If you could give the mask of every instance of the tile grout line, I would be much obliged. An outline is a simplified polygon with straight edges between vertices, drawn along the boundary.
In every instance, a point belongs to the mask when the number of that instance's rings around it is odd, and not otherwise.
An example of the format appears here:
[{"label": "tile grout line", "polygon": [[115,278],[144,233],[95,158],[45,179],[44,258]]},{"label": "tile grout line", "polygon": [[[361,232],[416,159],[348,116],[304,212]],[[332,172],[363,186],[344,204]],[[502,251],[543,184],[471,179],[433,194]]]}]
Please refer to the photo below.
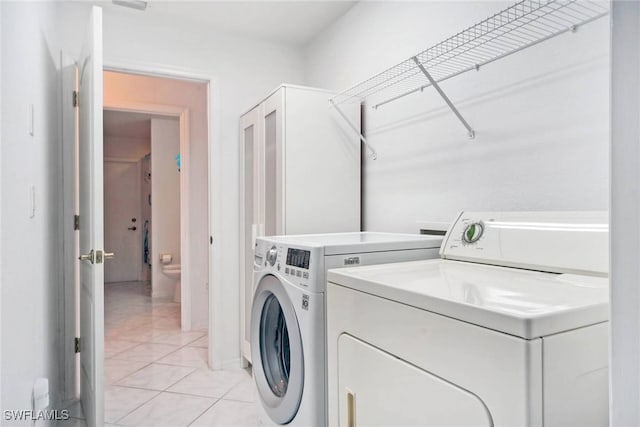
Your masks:
[{"label": "tile grout line", "polygon": [[[208,336],[207,331],[193,331],[183,332],[196,335],[180,343],[174,343],[170,340],[174,334],[179,341],[183,333],[180,329],[176,331],[174,327],[167,328],[163,327],[154,328],[154,320],[169,321],[176,320],[180,312],[170,312],[174,303],[170,301],[162,302],[160,306],[159,314],[153,314],[153,305],[150,312],[147,311],[149,305],[137,300],[138,297],[149,298],[149,296],[135,293],[136,302],[115,313],[116,320],[107,327],[111,332],[120,328],[128,327],[126,316],[128,311],[139,309],[144,311],[140,319],[145,325],[131,328],[126,332],[139,331],[139,335],[145,335],[149,337],[139,341],[137,340],[141,338],[129,339],[126,335],[120,340],[117,334],[111,335],[111,340],[130,342],[135,344],[124,350],[115,353],[104,360],[116,360],[124,362],[135,362],[144,363],[144,365],[132,372],[116,380],[107,386],[119,387],[151,392],[152,396],[116,420],[113,424],[118,424],[128,416],[164,393],[203,399],[209,399],[214,401],[209,405],[190,422],[185,425],[191,425],[223,398],[215,397],[172,391],[168,390],[199,370],[211,370],[207,364],[199,367],[180,365],[160,361],[186,348],[193,348],[198,353],[203,350],[208,351],[210,345],[200,346],[192,344]],[[125,380],[137,374],[152,365],[189,369],[189,371],[163,389],[158,390],[121,384]],[[142,346],[144,344],[151,345],[155,344],[176,347],[169,352],[153,360],[135,360],[122,357],[126,352]],[[169,337],[169,342],[159,342],[154,340],[165,335]],[[241,381],[231,386],[223,396],[227,394],[238,385]],[[118,298],[112,298],[114,301],[106,300],[107,304],[117,303]]]},{"label": "tile grout line", "polygon": [[[144,389],[139,389],[142,390],[151,391],[156,392],[156,394],[152,396],[147,400],[142,403],[132,410],[128,412],[124,415],[118,418],[117,419],[113,424],[117,424],[126,417],[149,402],[162,393],[161,391],[152,390]],[[106,423],[106,419],[102,421]],[[126,387],[124,386],[119,386],[122,387]],[[127,387],[130,388],[134,388],[132,387]]]}]

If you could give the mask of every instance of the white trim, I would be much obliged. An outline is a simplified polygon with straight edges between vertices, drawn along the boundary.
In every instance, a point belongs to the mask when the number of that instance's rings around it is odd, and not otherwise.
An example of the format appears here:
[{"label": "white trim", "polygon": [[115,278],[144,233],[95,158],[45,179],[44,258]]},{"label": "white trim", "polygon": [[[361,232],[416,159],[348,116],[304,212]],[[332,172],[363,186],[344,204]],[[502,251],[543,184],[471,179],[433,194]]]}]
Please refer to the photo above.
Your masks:
[{"label": "white trim", "polygon": [[640,3],[636,1],[620,1],[612,1],[611,20],[610,129],[610,267],[610,396],[610,425],[614,427],[640,425],[640,366],[638,362],[640,355],[640,323],[637,318],[640,307],[640,271],[637,265],[640,252],[640,177],[638,169],[640,130],[637,125],[640,115]]},{"label": "white trim", "polygon": [[63,406],[70,402],[79,398],[80,387],[79,364],[79,355],[74,352],[73,343],[74,338],[79,336],[79,271],[77,262],[79,239],[79,234],[74,228],[74,216],[79,213],[78,196],[78,160],[77,109],[72,106],[73,91],[77,88],[77,80],[75,58],[61,51],[60,62],[61,66],[60,79],[60,124],[61,151],[60,155],[61,181],[61,227],[62,247],[61,256],[62,288],[61,303],[62,309],[60,318],[62,334],[60,353],[62,362],[61,375],[62,382],[61,389]]},{"label": "white trim", "polygon": [[[2,46],[2,32],[0,29],[0,106],[2,105],[2,82],[5,82],[2,78],[2,65],[3,61]],[[2,275],[0,274],[0,319],[2,319]],[[0,176],[0,225],[2,222],[1,220],[2,216],[2,190],[1,192],[2,185],[1,173]],[[0,338],[0,378],[2,378],[2,349],[2,341]],[[0,107],[0,140],[4,140],[2,133],[2,108]],[[0,240],[0,272],[2,271],[2,240]],[[0,387],[0,408],[5,408],[2,404],[2,387]],[[2,22],[2,12],[3,6],[0,2],[0,22]],[[2,149],[0,149],[0,164],[1,166],[2,154]]]},{"label": "white trim", "polygon": [[[189,110],[185,106],[127,102],[121,103],[111,102],[104,104],[103,109],[109,111],[114,111],[152,114],[179,118],[180,134],[180,158],[182,174],[180,172],[180,230],[181,240],[180,245],[182,266],[190,266],[190,238],[189,203],[191,195],[189,189],[189,173],[190,169],[189,154]],[[192,284],[190,268],[182,268],[181,275],[181,327],[183,331],[190,331],[192,327],[192,307],[191,288]]]},{"label": "white trim", "polygon": [[[207,83],[208,144],[209,154],[208,170],[209,184],[209,234],[214,243],[209,246],[209,311],[208,333],[209,339],[209,366],[214,369],[220,369],[230,363],[236,363],[235,358],[231,360],[224,360],[224,351],[223,342],[233,342],[234,337],[228,335],[235,333],[239,338],[239,333],[224,327],[223,307],[224,301],[216,295],[221,295],[223,288],[223,273],[225,269],[222,260],[222,250],[215,250],[220,244],[226,234],[223,222],[222,195],[224,190],[221,172],[223,168],[222,144],[212,142],[221,140],[220,92],[217,77],[199,70],[171,67],[164,64],[144,63],[113,58],[104,60],[104,70],[124,72],[153,76],[193,80]],[[239,345],[237,351],[239,356],[240,350]]]},{"label": "white trim", "polygon": [[240,367],[245,368],[248,366],[244,362],[243,358],[238,358],[236,359],[231,359],[223,362],[216,367],[216,369],[236,369]]}]

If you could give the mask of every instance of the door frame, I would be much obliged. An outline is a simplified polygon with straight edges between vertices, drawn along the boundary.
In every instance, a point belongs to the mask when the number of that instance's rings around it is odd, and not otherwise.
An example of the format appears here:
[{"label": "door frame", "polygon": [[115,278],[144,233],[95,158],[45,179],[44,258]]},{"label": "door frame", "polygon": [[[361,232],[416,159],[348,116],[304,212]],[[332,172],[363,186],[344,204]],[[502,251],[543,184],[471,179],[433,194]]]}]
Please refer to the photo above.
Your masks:
[{"label": "door frame", "polygon": [[[209,214],[208,218],[210,242],[208,257],[208,300],[209,310],[208,333],[209,343],[208,362],[211,369],[218,369],[236,365],[240,366],[240,357],[236,360],[222,360],[225,353],[223,343],[233,341],[234,334],[226,329],[222,315],[224,302],[218,295],[224,294],[222,251],[214,251],[213,241],[220,242],[224,233],[222,198],[224,191],[221,172],[224,165],[221,145],[212,143],[220,139],[220,92],[217,77],[197,70],[171,67],[164,65],[143,63],[132,61],[111,60],[104,57],[103,66],[105,71],[110,71],[207,83],[207,114]],[[72,98],[73,86],[69,86],[69,80],[61,73],[61,109],[63,116],[62,134],[63,144],[61,156],[64,177],[63,194],[63,213],[65,249],[63,254],[65,268],[64,305],[74,309],[64,311],[65,315],[59,320],[63,323],[64,337],[60,346],[64,365],[64,401],[71,401],[79,397],[78,355],[73,351],[73,341],[77,334],[78,325],[75,314],[78,310],[76,291],[77,253],[77,233],[73,228],[73,216],[77,211],[77,195],[76,190],[78,182],[75,172],[75,129],[72,122],[69,128],[69,119],[74,120],[75,110],[72,106]],[[61,51],[62,64],[71,65],[75,63],[73,55]]]},{"label": "door frame", "polygon": [[64,404],[76,400],[80,397],[80,378],[79,374],[80,364],[79,353],[75,353],[74,344],[75,338],[80,336],[79,325],[79,264],[77,260],[79,253],[79,233],[74,226],[75,220],[74,216],[78,215],[79,209],[78,145],[79,139],[77,124],[77,110],[73,105],[73,94],[78,78],[74,57],[61,51],[60,59],[61,63],[60,95],[61,107],[61,125],[60,130],[62,142],[60,152],[62,175],[62,191],[61,216],[63,239],[63,245],[62,252],[63,264],[62,270],[64,287],[61,301],[60,322],[63,326],[64,335],[60,345],[60,351],[63,362],[63,371],[62,398]]},{"label": "door frame", "polygon": [[220,105],[220,93],[218,79],[215,75],[208,74],[196,69],[171,67],[163,64],[146,63],[126,60],[105,58],[103,64],[105,71],[110,71],[199,82],[207,84],[207,122],[208,160],[209,234],[210,242],[208,254],[208,298],[209,314],[208,331],[209,345],[208,358],[209,368],[218,369],[232,365],[240,365],[240,357],[235,361],[224,361],[224,343],[233,342],[234,336],[233,329],[231,336],[224,325],[223,308],[225,301],[219,296],[224,294],[223,277],[225,269],[222,260],[222,250],[214,250],[214,243],[222,242],[225,228],[223,221],[223,200],[224,189],[221,171],[224,167],[224,160],[221,144],[214,144],[214,134],[216,142],[220,140],[220,120],[221,116]]},{"label": "door frame", "polygon": [[[180,138],[179,145],[181,168],[182,172],[190,170],[189,145],[190,140],[189,131],[190,122],[188,109],[183,106],[139,103],[127,102],[123,103],[111,102],[104,102],[103,111],[112,111],[149,114],[160,116],[178,118]],[[189,173],[180,173],[180,238],[181,264],[190,265],[190,248],[189,218],[187,214],[191,196],[189,192]],[[188,268],[183,268],[181,272],[181,330],[190,331],[192,327],[191,316],[191,275]]]}]

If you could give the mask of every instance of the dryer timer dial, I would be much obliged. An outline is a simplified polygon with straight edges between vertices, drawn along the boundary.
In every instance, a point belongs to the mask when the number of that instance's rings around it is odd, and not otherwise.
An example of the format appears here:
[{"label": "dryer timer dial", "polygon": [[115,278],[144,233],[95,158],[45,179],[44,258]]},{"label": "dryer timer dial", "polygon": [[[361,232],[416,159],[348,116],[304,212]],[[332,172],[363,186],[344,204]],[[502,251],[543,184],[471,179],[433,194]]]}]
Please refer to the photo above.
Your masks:
[{"label": "dryer timer dial", "polygon": [[478,241],[482,237],[484,230],[484,225],[480,222],[475,222],[468,225],[464,230],[462,238],[465,243],[474,243]]}]

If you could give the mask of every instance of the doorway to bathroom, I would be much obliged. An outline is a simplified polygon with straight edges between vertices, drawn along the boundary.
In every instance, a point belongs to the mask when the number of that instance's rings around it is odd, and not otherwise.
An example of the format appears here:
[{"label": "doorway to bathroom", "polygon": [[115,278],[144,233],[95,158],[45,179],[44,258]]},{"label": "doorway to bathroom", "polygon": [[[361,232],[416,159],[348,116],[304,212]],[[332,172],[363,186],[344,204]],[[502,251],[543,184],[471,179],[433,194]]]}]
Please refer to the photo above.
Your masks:
[{"label": "doorway to bathroom", "polygon": [[182,294],[181,277],[181,175],[180,125],[179,117],[165,116],[111,109],[103,112],[104,141],[104,200],[105,246],[118,255],[105,265],[105,292],[117,284],[139,284],[152,298],[172,298],[174,302],[180,303]]},{"label": "doorway to bathroom", "polygon": [[119,283],[126,284],[142,283],[150,292],[151,288],[150,259],[151,221],[151,115],[116,111],[104,111],[103,118],[104,140],[104,208],[105,246],[118,255],[105,265],[105,289]]},{"label": "doorway to bathroom", "polygon": [[112,263],[105,263],[105,311],[104,371],[105,422],[119,422],[132,410],[183,378],[188,382],[193,375],[207,375],[209,364],[208,319],[209,231],[208,194],[208,83],[110,71],[104,71],[104,101],[104,201],[105,247],[116,254]]}]

